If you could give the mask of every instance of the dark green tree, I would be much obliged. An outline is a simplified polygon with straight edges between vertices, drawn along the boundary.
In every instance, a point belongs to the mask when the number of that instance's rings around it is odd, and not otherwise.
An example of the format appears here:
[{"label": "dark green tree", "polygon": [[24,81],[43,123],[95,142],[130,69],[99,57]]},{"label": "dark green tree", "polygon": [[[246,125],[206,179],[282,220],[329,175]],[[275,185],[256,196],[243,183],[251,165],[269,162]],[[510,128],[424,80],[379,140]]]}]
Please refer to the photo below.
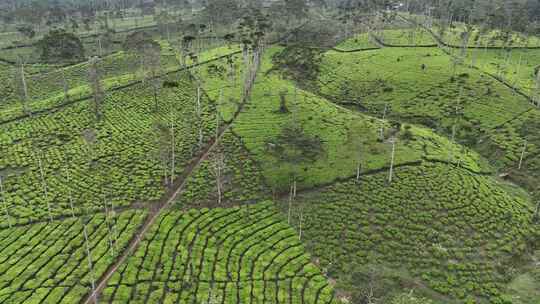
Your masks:
[{"label": "dark green tree", "polygon": [[62,29],[55,29],[57,30],[52,30],[40,40],[37,42],[37,48],[41,55],[41,59],[46,62],[66,62],[79,60],[83,59],[85,54],[83,45],[81,41],[77,36]]}]

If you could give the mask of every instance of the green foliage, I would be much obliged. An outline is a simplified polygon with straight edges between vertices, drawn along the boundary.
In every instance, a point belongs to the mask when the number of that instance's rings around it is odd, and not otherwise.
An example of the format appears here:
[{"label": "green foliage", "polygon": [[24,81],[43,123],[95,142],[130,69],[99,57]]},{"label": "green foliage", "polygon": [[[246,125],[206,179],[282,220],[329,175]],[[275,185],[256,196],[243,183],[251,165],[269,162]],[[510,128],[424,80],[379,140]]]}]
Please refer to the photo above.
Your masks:
[{"label": "green foliage", "polygon": [[390,303],[391,304],[431,304],[434,302],[430,300],[422,297],[417,297],[411,293],[404,293],[394,297]]},{"label": "green foliage", "polygon": [[[526,126],[533,128],[539,113],[524,96],[516,94],[505,85],[475,69],[460,65],[454,67],[450,56],[435,48],[414,49],[410,48],[387,48],[375,51],[352,53],[343,53],[332,51],[326,52],[320,65],[321,71],[318,82],[313,90],[335,102],[357,108],[368,114],[379,117],[383,115],[384,108],[388,107],[387,117],[405,122],[424,125],[478,152],[492,163],[498,169],[508,171],[512,170],[511,179],[530,189],[537,181],[540,163],[533,157],[538,149],[535,132],[523,131]],[[523,169],[515,171],[522,153],[525,140],[528,140]],[[531,51],[526,55],[522,53],[522,63],[530,65],[535,53]]]},{"label": "green foliage", "polygon": [[82,42],[77,36],[62,29],[56,29],[51,31],[40,40],[38,41],[37,45],[41,55],[41,59],[46,62],[68,62],[80,60],[84,58],[84,48]]},{"label": "green foliage", "polygon": [[161,48],[158,42],[155,41],[150,34],[144,31],[136,31],[126,36],[123,46],[124,51],[129,52],[141,53],[145,49],[159,49]]},{"label": "green foliage", "polygon": [[[480,297],[482,303],[501,301],[505,285],[516,275],[499,265],[509,265],[517,257],[523,256],[531,244],[531,238],[538,228],[530,225],[530,218],[533,211],[529,202],[511,196],[500,188],[492,178],[470,173],[469,171],[438,163],[420,165],[397,168],[394,181],[388,185],[386,173],[377,173],[362,177],[359,184],[353,179],[324,188],[318,191],[299,195],[294,203],[294,226],[298,228],[298,211],[303,210],[303,229],[308,250],[320,259],[322,268],[332,266],[334,278],[345,280],[340,287],[348,287],[352,291],[359,288],[365,288],[365,284],[355,285],[360,277],[354,277],[355,272],[367,274],[362,265],[381,265],[373,268],[383,274],[382,269],[405,269],[414,276],[403,283],[411,284],[418,279],[435,291],[460,303],[470,296]],[[387,289],[387,294],[400,289]],[[374,278],[385,279],[380,274]]]},{"label": "green foliage", "polygon": [[317,49],[304,47],[300,45],[292,45],[285,48],[279,52],[274,54],[272,61],[275,67],[279,69],[283,69],[290,76],[294,79],[301,80],[313,80],[317,78],[319,71],[319,65],[321,61],[321,51]]},{"label": "green foliage", "polygon": [[272,203],[265,202],[230,208],[194,209],[183,211],[169,211],[160,216],[151,230],[138,248],[112,277],[104,293],[103,301],[142,303],[166,301],[164,303],[212,303],[213,298],[221,299],[226,303],[328,303],[332,298],[332,288],[316,266],[311,263],[309,254],[305,253],[296,233],[283,219]]},{"label": "green foliage", "polygon": [[[227,131],[221,139],[219,143],[187,181],[184,191],[180,194],[177,200],[180,208],[194,207],[192,208],[213,207],[219,207],[244,204],[247,204],[269,198],[269,194],[259,165],[255,162],[239,137],[231,131]],[[221,183],[222,200],[221,205],[218,204],[217,191],[216,161],[219,154],[223,156],[223,165],[221,169],[219,182]]]},{"label": "green foliage", "polygon": [[[117,214],[97,214],[89,216],[86,229],[90,251],[93,272],[89,267],[82,219],[67,219],[50,223],[38,223],[12,228],[0,228],[0,237],[6,242],[0,251],[0,301],[7,303],[19,302],[30,303],[48,302],[61,303],[71,303],[80,302],[89,291],[92,280],[97,281],[111,264],[116,260],[121,251],[127,247],[131,238],[145,218],[145,212],[139,211],[127,211]],[[109,242],[110,237],[113,245],[112,249]]]},{"label": "green foliage", "polygon": [[[109,94],[104,101],[102,110],[104,119],[98,123],[94,122],[91,102],[74,103],[56,112],[1,125],[3,131],[0,135],[0,149],[5,152],[0,155],[0,173],[4,178],[4,186],[8,209],[15,221],[26,222],[47,217],[48,213],[46,206],[49,202],[54,217],[69,213],[68,194],[70,190],[74,197],[76,210],[79,214],[82,208],[99,208],[94,198],[104,192],[111,193],[117,205],[125,206],[137,201],[156,201],[164,192],[163,182],[165,175],[170,175],[170,168],[165,167],[156,157],[156,150],[159,145],[152,128],[155,121],[161,121],[168,127],[171,121],[175,122],[176,175],[180,174],[187,163],[202,147],[198,147],[199,125],[202,129],[204,143],[214,134],[216,118],[215,103],[203,97],[201,101],[201,121],[196,116],[196,89],[189,80],[182,79],[179,86],[160,90],[158,97],[160,111],[154,111],[153,91],[149,84],[141,84]],[[81,138],[81,133],[88,128],[96,129],[96,142],[93,148],[93,153],[89,154]],[[38,156],[42,157],[44,181],[40,177]],[[66,170],[70,173],[73,182],[68,182]],[[170,159],[169,149],[165,146],[166,156]],[[48,190],[48,196],[44,195],[44,184]]]},{"label": "green foliage", "polygon": [[269,150],[268,152],[272,154],[281,161],[295,163],[304,161],[313,162],[324,153],[321,139],[316,136],[312,136],[306,133],[302,127],[302,126],[294,123],[284,126],[281,132],[275,140],[267,143]]}]

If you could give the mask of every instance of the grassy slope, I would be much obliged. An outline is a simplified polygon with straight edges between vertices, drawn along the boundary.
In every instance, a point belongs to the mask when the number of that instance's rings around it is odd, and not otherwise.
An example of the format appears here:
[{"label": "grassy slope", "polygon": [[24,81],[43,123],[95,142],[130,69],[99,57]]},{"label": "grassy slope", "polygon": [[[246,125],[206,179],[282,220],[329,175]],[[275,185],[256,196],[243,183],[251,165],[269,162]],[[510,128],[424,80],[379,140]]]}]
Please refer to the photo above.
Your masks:
[{"label": "grassy slope", "polygon": [[[29,108],[33,111],[44,110],[61,104],[66,101],[64,94],[64,76],[68,90],[69,100],[91,96],[91,90],[88,77],[88,63],[84,62],[63,68],[52,68],[41,73],[35,73],[37,68],[31,65],[26,68],[26,77],[29,99]],[[126,85],[136,81],[140,81],[144,76],[140,68],[139,60],[130,54],[121,51],[105,57],[97,64],[104,90],[108,90]],[[0,77],[5,77],[9,80],[1,84],[0,88],[5,95],[5,101],[0,106],[0,121],[7,120],[23,114],[23,108],[17,82],[14,77],[14,68],[2,63],[0,67]],[[166,72],[174,71],[180,68],[180,58],[177,58],[177,53],[166,41],[159,41],[162,45],[161,62],[161,71]],[[198,62],[204,62],[239,50],[237,45],[214,48],[200,52],[198,58]],[[194,64],[193,60],[187,60],[186,65]]]},{"label": "grassy slope", "polygon": [[[179,174],[185,165],[198,150],[198,123],[195,100],[196,90],[188,80],[182,79],[177,88],[162,89],[158,95],[159,111],[155,111],[151,87],[140,84],[131,88],[115,92],[107,97],[103,107],[104,119],[96,124],[92,103],[84,102],[68,106],[56,112],[3,125],[3,131],[0,135],[0,146],[3,152],[0,156],[0,173],[3,177],[5,197],[11,216],[18,221],[27,221],[46,218],[49,203],[55,216],[69,212],[68,196],[71,190],[78,212],[82,207],[99,208],[103,202],[97,198],[109,190],[116,205],[125,205],[137,201],[150,201],[158,199],[163,191],[164,169],[159,155],[169,151],[159,152],[158,145],[164,145],[157,137],[153,127],[157,121],[168,125],[175,120],[176,170]],[[215,104],[203,96],[201,104],[203,143],[207,142],[215,129]],[[90,153],[82,137],[83,131],[90,128],[96,130],[96,141]],[[38,163],[40,155],[45,179],[41,179]],[[73,182],[67,182],[67,169]],[[44,184],[48,192],[45,196]]]},{"label": "grassy slope", "polygon": [[[4,244],[0,250],[0,303],[79,303],[82,299],[91,289],[91,282],[97,280],[115,260],[122,249],[126,247],[132,235],[137,229],[145,217],[145,211],[135,210],[113,215],[98,214],[90,216],[86,225],[92,262],[92,273],[89,267],[82,219],[68,219],[46,223],[41,223],[13,228],[0,229],[0,237]],[[115,244],[113,249],[109,246],[110,236],[116,236],[111,239]]]},{"label": "grassy slope", "polygon": [[540,94],[536,82],[537,79],[534,73],[535,68],[540,65],[540,50],[536,49],[526,50],[513,50],[509,52],[505,50],[471,50],[467,52],[466,62],[473,64],[482,70],[502,78],[510,84],[520,89],[530,96],[534,99]]},{"label": "grassy slope", "polygon": [[[355,174],[359,150],[361,151],[364,171],[389,167],[391,146],[390,142],[377,142],[381,121],[332,104],[325,99],[303,90],[297,88],[295,104],[294,87],[291,82],[280,77],[277,72],[265,73],[272,68],[270,58],[279,48],[267,49],[250,101],[233,125],[234,132],[238,134],[261,167],[270,186],[282,191],[288,186],[291,174],[296,174],[301,188],[308,188],[335,181],[336,179],[349,177]],[[473,170],[481,171],[484,166],[478,164],[479,157],[473,152],[463,150],[457,146],[453,146],[449,141],[426,130],[412,126],[413,141],[398,141],[396,148],[396,164],[418,161],[427,158],[437,159],[445,161],[461,159],[461,163]],[[290,125],[294,121],[301,125],[307,134],[320,137],[324,152],[313,162],[285,163],[279,161],[268,152],[269,143],[275,143],[285,126]],[[218,98],[219,87],[228,85],[227,81],[217,77],[211,77],[206,73],[204,82],[208,91],[213,93],[214,98]],[[279,112],[279,92],[286,90],[290,113],[284,114]],[[238,98],[238,91],[230,90],[225,98]],[[448,147],[453,147],[451,154]],[[385,128],[389,127],[385,121]]]},{"label": "grassy slope", "polygon": [[[381,117],[386,104],[389,108],[388,117],[425,125],[451,138],[455,127],[455,139],[462,143],[477,150],[497,167],[506,170],[516,168],[523,149],[524,141],[528,140],[526,159],[528,163],[525,168],[533,172],[539,167],[533,156],[538,154],[538,142],[534,137],[535,132],[523,132],[539,114],[525,97],[517,95],[494,79],[476,70],[453,64],[451,58],[436,48],[389,48],[381,50],[346,54],[331,51],[326,54],[321,66],[322,72],[316,89],[334,101],[355,106],[372,115]],[[424,71],[421,67],[422,63],[427,67]]]},{"label": "grassy slope", "polygon": [[186,212],[170,211],[162,215],[136,252],[119,270],[112,278],[104,294],[104,300],[114,300],[118,302],[143,303],[157,303],[163,300],[167,303],[206,303],[213,299],[217,303],[331,303],[333,289],[322,275],[319,269],[311,263],[309,254],[305,252],[295,231],[285,222],[283,217],[272,203],[265,202],[243,207],[190,210]]},{"label": "grassy slope", "polygon": [[[386,175],[382,173],[366,176],[357,184],[353,179],[327,187],[301,194],[293,204],[293,217],[298,230],[300,211],[303,219],[304,241],[311,252],[320,259],[320,264],[333,277],[340,279],[338,287],[352,293],[366,289],[366,265],[375,266],[380,277],[375,283],[376,297],[390,297],[393,290],[414,289],[443,303],[497,303],[507,291],[505,286],[516,274],[507,270],[520,265],[517,257],[524,254],[527,247],[527,240],[539,230],[529,224],[533,209],[528,202],[508,194],[491,178],[477,175],[454,167],[438,164],[418,166],[396,169],[396,179],[390,185],[386,185]],[[289,204],[283,201],[284,208]]]}]

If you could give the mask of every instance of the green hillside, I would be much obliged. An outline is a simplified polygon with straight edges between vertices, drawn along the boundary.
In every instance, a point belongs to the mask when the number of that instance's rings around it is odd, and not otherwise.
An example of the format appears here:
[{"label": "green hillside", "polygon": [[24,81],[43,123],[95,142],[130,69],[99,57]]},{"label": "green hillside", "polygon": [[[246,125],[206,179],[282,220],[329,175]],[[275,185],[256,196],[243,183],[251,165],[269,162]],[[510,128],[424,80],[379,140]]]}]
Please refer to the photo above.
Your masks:
[{"label": "green hillside", "polygon": [[118,1],[95,2],[46,0],[39,2],[9,1],[0,5],[0,304],[30,303],[309,304],[540,304],[540,70],[540,5],[525,0],[427,1],[312,1],[302,0]]}]

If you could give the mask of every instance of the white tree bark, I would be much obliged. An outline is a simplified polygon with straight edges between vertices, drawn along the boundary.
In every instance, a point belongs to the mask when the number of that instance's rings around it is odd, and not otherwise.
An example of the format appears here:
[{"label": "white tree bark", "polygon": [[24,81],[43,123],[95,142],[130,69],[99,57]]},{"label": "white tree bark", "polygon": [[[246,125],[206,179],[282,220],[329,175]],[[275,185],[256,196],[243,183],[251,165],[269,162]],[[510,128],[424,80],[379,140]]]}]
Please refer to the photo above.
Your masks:
[{"label": "white tree bark", "polygon": [[301,208],[300,213],[299,229],[299,238],[300,242],[302,238],[302,228],[303,216],[303,212]]},{"label": "white tree bark", "polygon": [[540,68],[537,73],[536,86],[537,95],[536,98],[537,106],[540,107]]},{"label": "white tree bark", "polygon": [[356,182],[358,183],[360,179],[361,168],[361,164],[360,159],[357,164],[356,177]]},{"label": "white tree bark", "polygon": [[392,145],[391,160],[389,173],[388,182],[391,183],[393,178],[393,170],[395,158],[395,152],[396,138],[392,138],[391,141]]},{"label": "white tree bark", "polygon": [[48,190],[47,185],[45,179],[44,172],[42,164],[41,156],[39,153],[37,157],[38,159],[38,164],[40,173],[41,181],[43,189],[44,194],[44,198],[47,203],[48,214],[49,216],[49,221],[51,222],[53,221],[50,203],[48,199]]},{"label": "white tree bark", "polygon": [[104,197],[103,204],[104,202],[105,216],[105,223],[107,227],[107,232],[110,251],[111,258],[115,257],[114,256],[114,251],[112,231],[111,226],[109,212],[106,200]]},{"label": "white tree bark", "polygon": [[69,88],[65,73],[65,71],[63,68],[61,69],[63,85],[64,97],[67,102],[69,99]]},{"label": "white tree bark", "polygon": [[387,109],[387,105],[386,103],[383,112],[381,123],[380,130],[380,139],[383,140],[384,140],[384,122],[386,118]]},{"label": "white tree bark", "polygon": [[0,195],[2,196],[2,200],[4,207],[6,216],[7,224],[8,222],[8,227],[11,228],[11,220],[7,203],[7,200],[5,199],[5,195],[3,187],[3,183],[2,176],[0,176]]},{"label": "white tree bark", "polygon": [[223,184],[222,178],[223,176],[223,172],[225,168],[225,156],[223,151],[219,151],[214,155],[213,160],[212,168],[214,175],[216,179],[216,184],[218,199],[218,205],[222,204]]},{"label": "white tree bark", "polygon": [[293,195],[293,188],[291,184],[290,188],[288,210],[288,224],[290,224],[291,214],[292,205]]},{"label": "white tree bark", "polygon": [[521,170],[524,157],[526,152],[527,146],[527,140],[525,140],[524,144],[520,158],[518,168],[518,170]]},{"label": "white tree bark", "polygon": [[23,109],[25,113],[30,113],[28,105],[29,100],[28,89],[25,74],[24,68],[24,64],[22,58],[20,58],[20,67],[19,65],[20,72],[19,70],[20,75],[20,79],[23,91]]},{"label": "white tree bark", "polygon": [[88,238],[87,227],[87,226],[83,219],[83,233],[85,240],[85,246],[87,257],[88,265],[90,273],[90,278],[92,289],[92,293],[90,294],[94,295],[94,304],[98,304],[98,301],[97,296],[95,293],[95,276],[93,266],[89,242]]},{"label": "white tree bark", "polygon": [[296,198],[297,188],[297,183],[296,178],[294,178],[293,183],[293,198]]},{"label": "white tree bark", "polygon": [[172,185],[174,181],[175,177],[175,130],[174,118],[171,122],[171,161],[170,184]]},{"label": "white tree bark", "polygon": [[71,189],[69,186],[71,183],[71,178],[69,172],[69,171],[66,167],[66,179],[68,187],[68,200],[69,200],[72,217],[74,220],[75,218],[75,214],[73,200]]}]

